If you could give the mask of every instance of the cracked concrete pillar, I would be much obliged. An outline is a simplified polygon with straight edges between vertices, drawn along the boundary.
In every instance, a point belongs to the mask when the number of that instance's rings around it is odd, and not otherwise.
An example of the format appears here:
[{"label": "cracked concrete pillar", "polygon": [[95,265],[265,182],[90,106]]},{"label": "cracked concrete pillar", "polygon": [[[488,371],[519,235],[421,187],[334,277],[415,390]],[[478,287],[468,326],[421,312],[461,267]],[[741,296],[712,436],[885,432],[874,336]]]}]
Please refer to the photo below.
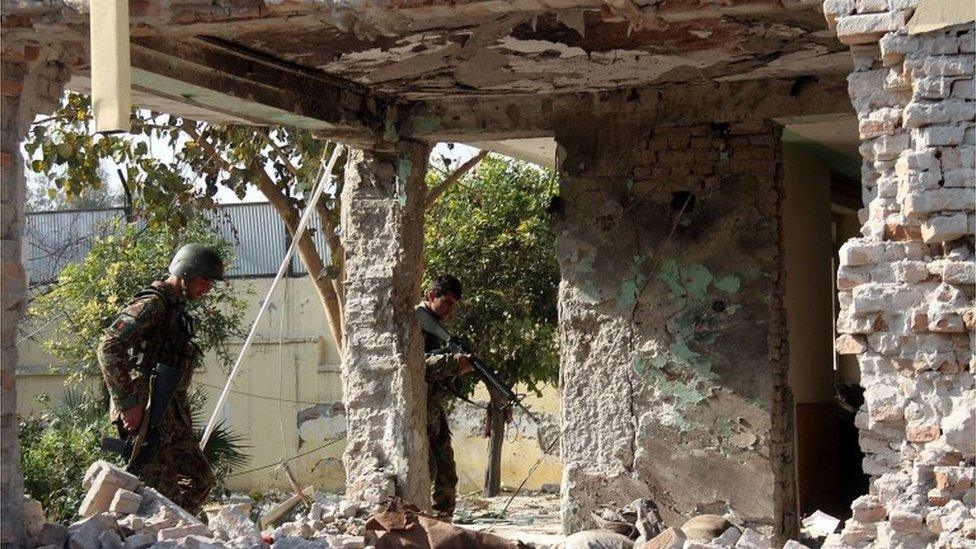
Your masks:
[{"label": "cracked concrete pillar", "polygon": [[781,310],[779,129],[769,122],[628,128],[625,122],[601,120],[568,122],[557,139],[561,205],[556,209],[557,253],[561,271],[559,300],[562,392],[563,527],[568,532],[593,527],[589,513],[601,506],[622,507],[641,497],[653,499],[670,525],[699,514],[733,512],[748,525],[771,535],[789,527],[786,518],[792,511],[792,429]]},{"label": "cracked concrete pillar", "polygon": [[344,398],[348,423],[347,448],[344,455],[347,497],[374,502],[394,493],[425,509],[429,507],[429,475],[427,467],[426,402],[422,340],[413,309],[419,301],[422,261],[425,176],[429,147],[415,143],[399,143],[395,153],[350,150],[342,195],[341,226],[347,276],[344,313],[345,345],[342,361]]},{"label": "cracked concrete pillar", "polygon": [[16,380],[18,324],[25,308],[26,275],[22,263],[22,240],[24,232],[24,215],[25,183],[19,143],[35,114],[54,111],[69,75],[64,66],[46,56],[57,54],[57,48],[45,49],[43,57],[37,49],[15,44],[6,45],[2,55],[2,82],[0,86],[0,182],[2,254],[0,258],[0,320],[0,403],[2,410],[0,421],[0,506],[0,546],[15,548],[20,546],[24,535],[21,522],[23,476],[20,467],[20,448],[17,434],[18,420],[16,413]]}]

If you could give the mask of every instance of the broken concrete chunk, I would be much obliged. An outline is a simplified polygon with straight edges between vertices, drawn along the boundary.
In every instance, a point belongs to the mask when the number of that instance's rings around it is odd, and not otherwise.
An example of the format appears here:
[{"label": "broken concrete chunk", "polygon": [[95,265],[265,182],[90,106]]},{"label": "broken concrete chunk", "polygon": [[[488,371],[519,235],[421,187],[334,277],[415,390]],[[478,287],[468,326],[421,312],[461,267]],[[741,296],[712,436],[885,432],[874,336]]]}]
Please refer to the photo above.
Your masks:
[{"label": "broken concrete chunk", "polygon": [[773,549],[773,545],[770,540],[758,532],[750,528],[747,528],[740,537],[735,546],[738,549]]},{"label": "broken concrete chunk", "polygon": [[734,546],[741,536],[741,531],[735,527],[729,527],[719,536],[713,539],[712,543],[725,546]]},{"label": "broken concrete chunk", "polygon": [[672,527],[665,530],[653,539],[643,544],[639,549],[678,549],[682,548],[686,540],[686,536],[683,531],[679,528]]},{"label": "broken concrete chunk", "polygon": [[98,539],[101,549],[123,549],[123,542],[121,537],[115,530],[107,530],[99,535]]},{"label": "broken concrete chunk", "polygon": [[22,505],[22,520],[24,531],[30,537],[38,536],[45,523],[44,511],[41,503],[27,495],[24,495]]},{"label": "broken concrete chunk", "polygon": [[341,540],[340,549],[365,549],[365,538],[361,536],[351,536]]},{"label": "broken concrete chunk", "polygon": [[339,505],[338,510],[338,514],[343,517],[347,518],[351,518],[356,516],[360,509],[360,504],[356,502],[343,500]]},{"label": "broken concrete chunk", "polygon": [[108,513],[99,513],[74,523],[68,527],[68,545],[70,549],[100,549],[99,535],[108,530],[114,530],[118,527],[117,522],[114,516]]},{"label": "broken concrete chunk", "polygon": [[104,468],[97,472],[91,481],[89,489],[78,510],[79,515],[86,518],[98,513],[108,511],[115,495],[120,489],[126,489],[127,479],[119,476],[112,469]]},{"label": "broken concrete chunk", "polygon": [[686,539],[696,541],[709,542],[713,539],[720,536],[724,532],[731,526],[725,518],[721,516],[712,514],[707,514],[694,517],[683,524],[680,529],[684,534]]},{"label": "broken concrete chunk", "polygon": [[48,522],[42,525],[41,531],[37,534],[37,540],[39,545],[53,545],[62,546],[68,535],[68,526],[56,523]]},{"label": "broken concrete chunk", "polygon": [[200,535],[188,535],[180,541],[181,545],[189,549],[222,549],[226,546],[208,537]]},{"label": "broken concrete chunk", "polygon": [[150,546],[156,542],[156,537],[147,533],[138,533],[126,538],[123,545],[123,549],[143,549]]},{"label": "broken concrete chunk", "polygon": [[109,476],[113,479],[115,483],[128,490],[137,492],[142,483],[139,478],[111,463],[103,460],[99,460],[90,465],[85,474],[83,480],[82,485],[85,490],[91,489],[94,480],[98,475],[104,471],[108,471]]},{"label": "broken concrete chunk", "polygon": [[809,547],[801,543],[794,540],[788,540],[784,545],[782,549],[810,549]]},{"label": "broken concrete chunk", "polygon": [[200,524],[192,524],[194,525],[178,526],[161,529],[157,534],[157,540],[160,541],[180,539],[189,536],[194,535],[209,536],[210,532],[206,525]]},{"label": "broken concrete chunk", "polygon": [[683,545],[681,549],[723,549],[724,546],[708,542],[704,542],[691,540],[686,540]]},{"label": "broken concrete chunk", "polygon": [[604,530],[589,530],[576,533],[567,537],[564,542],[563,549],[629,549],[633,548],[633,543],[628,537],[618,533]]},{"label": "broken concrete chunk", "polygon": [[272,549],[329,549],[329,544],[323,541],[315,540],[308,540],[298,537],[293,537],[288,536],[280,538],[276,538],[272,546]]},{"label": "broken concrete chunk", "polygon": [[[260,544],[261,538],[260,529],[250,520],[250,505],[246,503],[238,503],[207,510],[208,526],[214,533],[224,539],[234,539],[245,538]],[[312,505],[313,510],[318,503]],[[318,513],[321,515],[321,508]]]},{"label": "broken concrete chunk", "polygon": [[194,516],[177,505],[154,489],[146,486],[141,492],[143,499],[139,511],[140,516],[150,517],[147,521],[147,525],[155,525],[154,531],[181,523],[185,525],[204,525],[201,521]]},{"label": "broken concrete chunk", "polygon": [[[118,521],[119,526],[123,528],[127,528],[135,532],[141,532],[148,527],[146,521],[143,517],[136,515],[129,515],[124,517]],[[153,535],[153,539],[155,539],[155,535]]]},{"label": "broken concrete chunk", "polygon": [[109,506],[109,511],[121,514],[132,514],[138,511],[142,500],[142,496],[129,490],[123,489],[119,489],[115,494]]},{"label": "broken concrete chunk", "polygon": [[324,510],[325,510],[322,504],[318,502],[313,502],[310,506],[307,516],[309,520],[315,521],[316,520],[321,520]]}]

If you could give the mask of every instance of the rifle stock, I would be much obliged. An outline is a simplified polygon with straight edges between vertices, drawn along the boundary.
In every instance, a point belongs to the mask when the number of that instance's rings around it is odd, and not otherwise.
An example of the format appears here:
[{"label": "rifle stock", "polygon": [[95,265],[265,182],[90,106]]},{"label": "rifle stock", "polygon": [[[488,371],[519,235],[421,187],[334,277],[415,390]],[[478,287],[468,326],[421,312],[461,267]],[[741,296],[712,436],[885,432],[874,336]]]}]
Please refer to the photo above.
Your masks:
[{"label": "rifle stock", "polygon": [[451,335],[440,323],[430,310],[424,307],[417,307],[417,315],[422,329],[440,339],[445,346],[444,351],[450,353],[464,354],[470,356],[470,362],[476,374],[486,385],[490,391],[494,391],[499,396],[507,402],[509,406],[517,406],[535,422],[539,423],[538,418],[521,403],[518,395],[509,387],[502,382],[494,371],[478,356],[467,342]]}]

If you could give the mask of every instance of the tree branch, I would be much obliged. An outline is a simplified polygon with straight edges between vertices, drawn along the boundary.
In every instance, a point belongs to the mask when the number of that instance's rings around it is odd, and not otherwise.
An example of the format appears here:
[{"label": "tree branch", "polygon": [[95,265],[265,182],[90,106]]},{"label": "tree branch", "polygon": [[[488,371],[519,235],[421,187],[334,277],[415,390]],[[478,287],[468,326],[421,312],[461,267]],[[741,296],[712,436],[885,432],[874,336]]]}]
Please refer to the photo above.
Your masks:
[{"label": "tree branch", "polygon": [[425,201],[425,210],[429,209],[446,190],[460,179],[469,171],[486,157],[489,152],[488,150],[481,150],[479,153],[464,163],[448,176],[437,186],[428,192]]}]

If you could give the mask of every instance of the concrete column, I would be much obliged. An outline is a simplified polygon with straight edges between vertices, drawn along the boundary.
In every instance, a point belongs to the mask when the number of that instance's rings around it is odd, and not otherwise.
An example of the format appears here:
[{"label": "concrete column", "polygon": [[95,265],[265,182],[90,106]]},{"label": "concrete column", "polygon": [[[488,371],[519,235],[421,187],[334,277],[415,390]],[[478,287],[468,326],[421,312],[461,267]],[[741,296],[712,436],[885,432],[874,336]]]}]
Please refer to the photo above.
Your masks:
[{"label": "concrete column", "polygon": [[[40,56],[39,50],[12,45],[3,51],[0,90],[0,207],[0,235],[2,242],[0,253],[0,407],[0,509],[0,543],[4,547],[19,547],[24,534],[21,522],[23,479],[20,462],[15,374],[18,358],[15,344],[18,336],[18,324],[25,310],[26,277],[22,262],[22,239],[24,232],[24,175],[19,143],[28,125],[38,112],[49,112],[54,109],[69,75],[63,66]],[[44,53],[54,54],[53,48]]]},{"label": "concrete column", "polygon": [[423,217],[428,146],[414,143],[401,143],[394,154],[351,149],[345,170],[345,182],[342,194],[341,226],[347,276],[344,315],[346,338],[342,360],[344,397],[348,421],[347,448],[344,455],[347,497],[373,502],[394,493],[424,508],[429,507],[429,475],[427,467],[426,404],[422,341],[413,310],[420,299],[420,275],[422,267]]},{"label": "concrete column", "polygon": [[667,522],[673,525],[702,512],[734,513],[748,525],[772,535],[789,529],[793,506],[791,402],[786,377],[781,278],[779,128],[768,122],[628,129],[615,121],[574,122],[557,138],[561,204],[557,216],[557,252],[562,278],[559,298],[562,392],[563,525],[568,532],[590,527],[589,512],[600,506],[625,506],[638,497],[654,499]]}]

